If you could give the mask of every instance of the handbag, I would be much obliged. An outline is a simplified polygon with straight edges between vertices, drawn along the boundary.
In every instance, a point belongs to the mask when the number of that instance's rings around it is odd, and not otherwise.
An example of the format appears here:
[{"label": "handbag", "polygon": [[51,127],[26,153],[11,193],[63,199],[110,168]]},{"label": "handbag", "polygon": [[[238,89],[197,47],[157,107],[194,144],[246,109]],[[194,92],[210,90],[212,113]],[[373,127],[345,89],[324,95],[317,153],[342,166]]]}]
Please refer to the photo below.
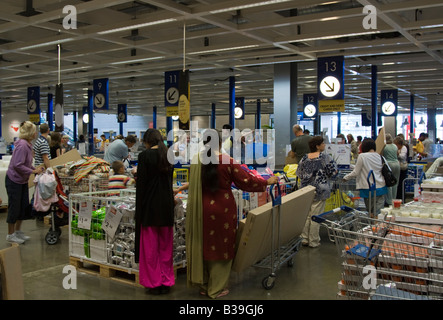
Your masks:
[{"label": "handbag", "polygon": [[403,171],[408,169],[408,162],[400,162],[400,169]]},{"label": "handbag", "polygon": [[397,180],[392,171],[388,165],[383,157],[383,156],[380,155],[382,163],[382,174],[385,180],[385,183],[387,187],[391,187],[397,184]]}]

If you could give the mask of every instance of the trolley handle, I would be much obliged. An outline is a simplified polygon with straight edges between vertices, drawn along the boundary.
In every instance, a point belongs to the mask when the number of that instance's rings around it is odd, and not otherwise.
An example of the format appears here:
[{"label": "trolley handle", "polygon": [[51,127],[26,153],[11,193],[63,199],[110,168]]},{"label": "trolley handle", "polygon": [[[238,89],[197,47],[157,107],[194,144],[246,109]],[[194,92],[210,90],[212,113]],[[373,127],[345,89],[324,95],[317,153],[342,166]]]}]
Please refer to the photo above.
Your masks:
[{"label": "trolley handle", "polygon": [[[373,170],[370,170],[368,174],[367,180],[369,188],[370,191],[374,191],[376,190],[376,186],[375,177]],[[371,176],[372,178],[373,183],[371,185],[370,180]]]},{"label": "trolley handle", "polygon": [[424,171],[423,171],[420,176],[418,183],[421,184],[422,184],[423,179],[426,180],[426,175]]},{"label": "trolley handle", "polygon": [[353,211],[353,208],[351,208],[347,206],[342,206],[326,212],[325,212],[319,215],[314,215],[311,217],[312,221],[319,223],[323,223],[329,220],[325,218],[325,217],[331,214],[334,214],[339,212],[342,211],[348,212],[348,213]]},{"label": "trolley handle", "polygon": [[276,197],[274,197],[274,193],[273,192],[274,185],[273,183],[270,187],[270,193],[272,201],[272,205],[274,206],[278,206],[281,205],[281,191],[280,186],[277,182],[276,186],[277,185],[278,192],[278,196]]}]

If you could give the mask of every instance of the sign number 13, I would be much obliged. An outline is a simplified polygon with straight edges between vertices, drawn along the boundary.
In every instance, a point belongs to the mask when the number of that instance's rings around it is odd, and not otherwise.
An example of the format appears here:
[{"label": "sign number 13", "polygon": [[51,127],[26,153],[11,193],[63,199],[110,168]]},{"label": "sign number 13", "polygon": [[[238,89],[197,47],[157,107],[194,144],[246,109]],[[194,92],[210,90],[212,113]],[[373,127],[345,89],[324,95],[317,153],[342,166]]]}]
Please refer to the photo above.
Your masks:
[{"label": "sign number 13", "polygon": [[325,62],[325,69],[326,67],[325,71],[328,72],[335,72],[337,69],[337,63],[334,61],[330,61],[332,62]]}]

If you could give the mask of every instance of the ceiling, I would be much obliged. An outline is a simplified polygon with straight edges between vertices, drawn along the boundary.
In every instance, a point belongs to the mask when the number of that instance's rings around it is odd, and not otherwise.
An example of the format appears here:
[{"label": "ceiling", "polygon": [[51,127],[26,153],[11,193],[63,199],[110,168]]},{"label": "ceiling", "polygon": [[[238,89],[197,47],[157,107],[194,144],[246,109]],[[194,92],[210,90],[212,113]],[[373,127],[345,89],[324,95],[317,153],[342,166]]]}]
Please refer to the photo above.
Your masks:
[{"label": "ceiling", "polygon": [[[266,0],[259,1],[235,0],[0,0],[0,97],[3,112],[26,110],[27,86],[40,86],[42,100],[49,93],[55,94],[55,85],[60,81],[64,87],[65,112],[80,111],[87,103],[87,91],[92,89],[93,79],[109,78],[110,98],[109,114],[116,112],[118,103],[127,103],[129,114],[152,114],[152,106],[158,106],[159,115],[164,114],[164,71],[190,69],[191,115],[209,115],[212,103],[216,104],[217,114],[228,114],[229,76],[235,76],[236,96],[246,98],[246,113],[255,113],[257,99],[261,99],[262,113],[273,113],[273,64],[298,62],[298,105],[302,104],[303,94],[317,92],[317,57],[343,55],[345,59],[345,99],[347,112],[358,113],[371,108],[371,66],[376,65],[378,69],[378,90],[398,88],[400,112],[409,112],[410,95],[415,94],[415,108],[419,113],[428,108],[442,108],[443,96],[443,2],[439,0],[366,0],[344,1],[312,0]],[[367,4],[377,7],[377,29],[365,29],[362,22],[367,16],[362,10]],[[63,20],[74,11],[62,11],[68,5],[73,6],[77,14],[77,29],[65,29]],[[59,61],[57,44],[61,45]]]}]

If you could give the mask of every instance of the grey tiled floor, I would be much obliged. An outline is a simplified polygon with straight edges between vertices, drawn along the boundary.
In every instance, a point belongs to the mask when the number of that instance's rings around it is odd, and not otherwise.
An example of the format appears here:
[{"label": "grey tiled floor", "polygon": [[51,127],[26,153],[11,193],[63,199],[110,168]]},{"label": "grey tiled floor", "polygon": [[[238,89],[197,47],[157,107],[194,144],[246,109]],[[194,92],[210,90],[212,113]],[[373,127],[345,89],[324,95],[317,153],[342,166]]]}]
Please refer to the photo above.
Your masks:
[{"label": "grey tiled floor", "polygon": [[[180,300],[208,300],[208,298],[200,296],[197,288],[187,288],[186,283],[186,272],[178,270],[176,284],[168,295],[153,296],[145,293],[145,289],[106,278],[81,272],[77,272],[77,289],[63,289],[63,279],[67,274],[63,273],[63,268],[69,264],[68,227],[62,227],[62,234],[57,245],[48,245],[44,239],[49,227],[41,221],[33,220],[23,221],[22,230],[32,238],[21,246],[22,268],[26,300],[163,300],[167,299]],[[260,268],[252,267],[241,273],[232,273],[230,281],[230,295],[219,299],[242,301],[242,300],[336,300],[337,283],[340,279],[340,263],[335,246],[327,239],[326,230],[321,229],[322,245],[315,249],[303,247],[294,257],[294,267],[283,266],[278,270],[275,285],[271,290],[265,290],[262,286],[262,279],[269,274],[269,270]],[[5,241],[7,231],[6,218],[6,212],[1,212],[0,217],[0,250],[11,245]]]}]

